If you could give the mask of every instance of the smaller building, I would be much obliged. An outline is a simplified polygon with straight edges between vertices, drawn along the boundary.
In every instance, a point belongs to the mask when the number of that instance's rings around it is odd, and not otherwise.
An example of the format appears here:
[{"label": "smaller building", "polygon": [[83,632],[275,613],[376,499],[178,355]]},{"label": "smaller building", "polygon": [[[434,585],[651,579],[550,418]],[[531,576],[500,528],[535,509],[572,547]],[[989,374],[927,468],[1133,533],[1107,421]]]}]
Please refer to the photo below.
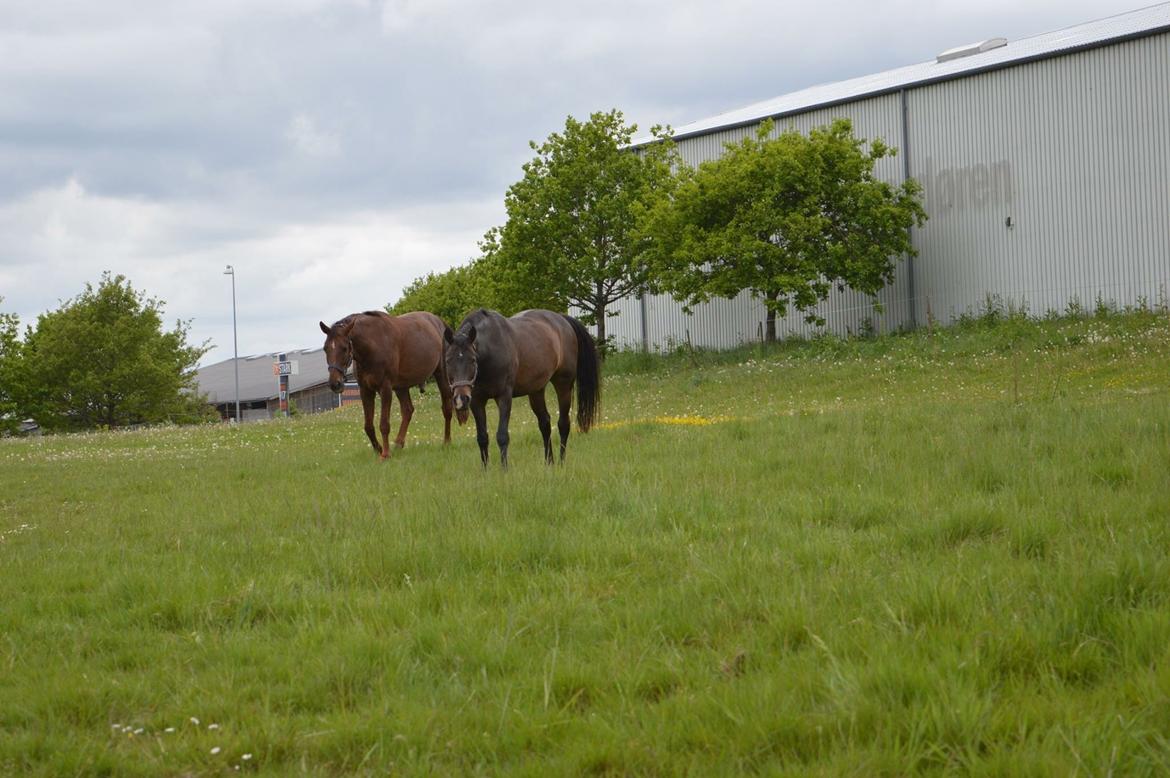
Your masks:
[{"label": "smaller building", "polygon": [[[0,427],[0,437],[6,437],[12,434],[17,434],[23,436],[41,436],[41,429],[38,423],[32,418],[28,418],[16,423],[14,431],[10,431],[7,427]],[[1,420],[11,423],[15,419],[13,415],[9,414],[4,416],[0,416]]]},{"label": "smaller building", "polygon": [[[197,391],[204,394],[225,421],[234,419],[236,406],[236,365],[239,371],[239,404],[241,421],[254,421],[272,418],[279,414],[279,380],[275,369],[281,353],[269,353],[226,360],[200,368],[196,374]],[[329,388],[328,370],[323,348],[283,352],[287,361],[295,363],[297,372],[289,376],[289,390],[290,410],[299,413],[315,413],[333,409],[352,402],[360,402],[359,393],[350,368],[345,391],[339,396]]]}]

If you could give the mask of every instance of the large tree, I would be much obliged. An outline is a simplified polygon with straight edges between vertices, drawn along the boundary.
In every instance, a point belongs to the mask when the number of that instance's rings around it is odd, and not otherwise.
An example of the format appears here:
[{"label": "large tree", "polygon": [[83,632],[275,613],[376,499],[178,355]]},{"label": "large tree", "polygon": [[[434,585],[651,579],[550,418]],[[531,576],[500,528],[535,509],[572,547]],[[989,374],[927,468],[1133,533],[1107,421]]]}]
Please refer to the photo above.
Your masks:
[{"label": "large tree", "polygon": [[194,391],[194,371],[199,358],[207,351],[207,345],[191,346],[186,343],[188,325],[180,320],[172,331],[163,331],[162,303],[135,290],[123,276],[105,273],[96,289],[88,283],[84,292],[54,311],[39,315],[37,325],[24,342],[24,363],[37,373],[38,398],[31,414],[47,429],[79,429],[171,421],[184,422],[204,418],[207,407]]},{"label": "large tree", "polygon": [[620,110],[592,114],[587,123],[568,117],[563,133],[553,133],[543,144],[529,143],[537,156],[523,166],[523,178],[510,187],[504,200],[508,219],[502,227],[489,231],[482,244],[485,260],[492,264],[491,278],[500,286],[499,297],[543,301],[546,306],[567,309],[571,304],[581,311],[584,322],[596,325],[600,342],[606,339],[605,319],[610,305],[646,286],[649,270],[645,256],[646,243],[636,228],[638,219],[669,191],[673,183],[672,166],[677,158],[675,147],[661,127],[651,130],[659,141],[639,149],[629,148],[637,125],[626,125]]},{"label": "large tree", "polygon": [[727,146],[722,157],[679,172],[679,184],[670,201],[659,204],[647,222],[647,235],[653,242],[657,285],[690,306],[718,296],[732,297],[747,289],[766,304],[766,341],[776,340],[776,322],[790,307],[807,312],[806,320],[820,321],[810,310],[827,297],[832,287],[848,287],[873,296],[892,280],[897,258],[915,254],[909,238],[909,227],[925,222],[918,184],[911,179],[895,185],[874,178],[875,162],[897,152],[879,139],[868,143],[853,136],[851,122],[842,119],[803,135],[793,129],[775,136],[772,121],[763,122],[754,136]]}]

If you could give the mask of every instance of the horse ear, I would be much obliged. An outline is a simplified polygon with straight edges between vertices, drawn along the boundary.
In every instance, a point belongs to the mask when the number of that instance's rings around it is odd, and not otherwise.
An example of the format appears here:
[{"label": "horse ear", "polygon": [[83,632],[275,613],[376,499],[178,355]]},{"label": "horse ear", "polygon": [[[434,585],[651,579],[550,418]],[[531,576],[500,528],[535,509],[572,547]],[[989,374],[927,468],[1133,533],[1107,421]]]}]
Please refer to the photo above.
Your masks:
[{"label": "horse ear", "polygon": [[453,343],[453,332],[449,326],[445,326],[444,333],[444,339],[447,344]]},{"label": "horse ear", "polygon": [[351,318],[352,319],[348,319],[341,329],[340,334],[344,337],[349,337],[350,334],[355,324],[356,320]]},{"label": "horse ear", "polygon": [[330,333],[330,329],[323,321],[319,321],[319,325],[321,329],[324,334],[329,335]]},{"label": "horse ear", "polygon": [[476,329],[474,325],[470,325],[468,332],[468,343],[469,345],[475,342],[476,334]]}]

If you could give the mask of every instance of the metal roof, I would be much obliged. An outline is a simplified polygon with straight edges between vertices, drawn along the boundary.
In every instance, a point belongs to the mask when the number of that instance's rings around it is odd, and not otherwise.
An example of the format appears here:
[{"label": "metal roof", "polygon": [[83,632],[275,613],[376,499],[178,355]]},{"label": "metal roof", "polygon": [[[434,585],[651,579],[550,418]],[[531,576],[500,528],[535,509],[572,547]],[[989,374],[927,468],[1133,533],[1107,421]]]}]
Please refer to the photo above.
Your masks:
[{"label": "metal roof", "polygon": [[[789,115],[936,82],[953,79],[1140,37],[1170,31],[1170,3],[1162,3],[1122,14],[1014,41],[985,51],[940,62],[934,60],[844,81],[814,86],[674,128],[674,140],[731,128],[754,124],[765,118]],[[654,141],[651,136],[633,140],[633,147]]]},{"label": "metal roof", "polygon": [[[271,353],[238,358],[240,402],[275,399],[278,395],[278,379],[273,373],[273,364],[278,361],[279,353]],[[228,359],[199,369],[196,375],[196,383],[199,391],[206,394],[210,403],[235,402],[235,373],[233,366],[236,360]],[[289,376],[289,392],[293,393],[328,382],[328,370],[323,348],[284,351],[287,360],[298,362],[299,374]]]}]

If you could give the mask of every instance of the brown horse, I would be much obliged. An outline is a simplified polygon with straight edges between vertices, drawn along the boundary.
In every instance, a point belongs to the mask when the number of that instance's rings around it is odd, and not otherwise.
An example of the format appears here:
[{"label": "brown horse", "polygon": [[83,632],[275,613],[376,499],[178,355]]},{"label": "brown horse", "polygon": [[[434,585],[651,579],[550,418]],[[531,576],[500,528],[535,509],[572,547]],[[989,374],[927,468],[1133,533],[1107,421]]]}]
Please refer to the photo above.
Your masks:
[{"label": "brown horse", "polygon": [[[414,312],[394,317],[378,310],[348,315],[330,327],[320,321],[320,327],[326,336],[324,348],[329,374],[330,388],[338,394],[343,390],[346,372],[352,360],[364,410],[366,433],[373,447],[383,460],[389,457],[389,416],[392,402],[391,393],[397,396],[400,404],[401,421],[395,443],[398,448],[403,447],[414,409],[409,391],[412,386],[423,384],[428,377],[434,377],[441,393],[444,420],[444,443],[449,443],[452,411],[452,394],[447,378],[443,359],[444,343],[443,334],[449,329],[439,317],[427,312]],[[373,424],[375,394],[381,397],[380,445]]]},{"label": "brown horse", "polygon": [[600,398],[600,364],[595,343],[582,324],[569,316],[544,310],[527,310],[506,319],[496,311],[480,309],[466,316],[456,332],[446,331],[446,371],[451,383],[456,411],[464,420],[469,409],[475,420],[482,463],[487,467],[489,439],[486,423],[485,402],[495,398],[499,413],[497,436],[502,466],[507,467],[509,437],[508,428],[513,397],[527,396],[543,438],[546,463],[553,463],[550,415],[545,403],[544,388],[550,382],[556,390],[559,408],[560,460],[563,464],[571,424],[569,418],[574,382],[578,393],[577,424],[582,433],[589,430],[599,410]]}]

